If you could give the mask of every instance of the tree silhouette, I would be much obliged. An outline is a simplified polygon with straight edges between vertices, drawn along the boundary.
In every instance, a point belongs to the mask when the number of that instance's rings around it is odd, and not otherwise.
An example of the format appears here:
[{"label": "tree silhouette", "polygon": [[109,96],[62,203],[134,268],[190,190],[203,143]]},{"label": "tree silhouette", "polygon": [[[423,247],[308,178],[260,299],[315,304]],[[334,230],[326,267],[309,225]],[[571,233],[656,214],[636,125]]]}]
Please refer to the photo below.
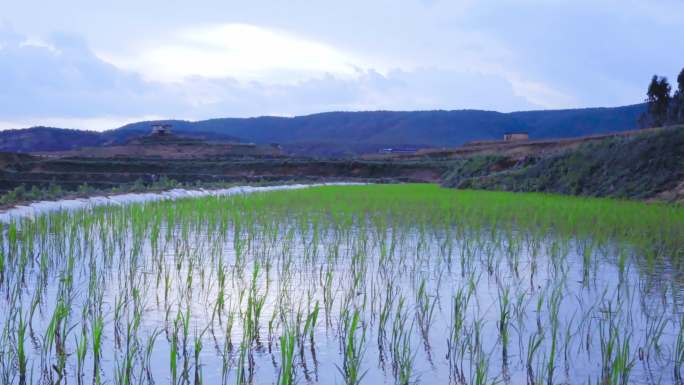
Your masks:
[{"label": "tree silhouette", "polygon": [[674,123],[684,123],[684,67],[679,74],[677,78],[677,89],[675,92],[671,102],[671,118]]},{"label": "tree silhouette", "polygon": [[648,112],[654,126],[661,126],[666,123],[668,117],[668,113],[670,105],[670,95],[671,87],[666,77],[660,77],[654,75],[648,88],[646,101],[648,104]]}]

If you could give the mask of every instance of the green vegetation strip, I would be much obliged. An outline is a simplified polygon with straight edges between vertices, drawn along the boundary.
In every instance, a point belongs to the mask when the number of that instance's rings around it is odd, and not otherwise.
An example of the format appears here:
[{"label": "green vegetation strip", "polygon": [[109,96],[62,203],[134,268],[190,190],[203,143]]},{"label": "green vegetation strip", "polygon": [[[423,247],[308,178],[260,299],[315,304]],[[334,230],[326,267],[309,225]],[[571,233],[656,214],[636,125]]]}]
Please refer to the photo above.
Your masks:
[{"label": "green vegetation strip", "polygon": [[368,384],[377,383],[414,384],[426,378],[425,383],[488,384],[505,382],[535,384],[580,383],[623,384],[651,376],[645,383],[681,383],[684,360],[684,330],[678,297],[684,290],[681,283],[684,242],[684,207],[673,205],[549,195],[443,189],[434,185],[401,185],[331,186],[230,196],[212,196],[51,213],[2,225],[0,238],[0,382],[4,384],[51,383],[180,384],[321,383]]},{"label": "green vegetation strip", "polygon": [[[469,227],[501,227],[510,231],[533,231],[537,233],[567,237],[590,237],[599,243],[611,240],[626,241],[652,253],[668,253],[672,256],[682,256],[684,243],[684,206],[678,205],[599,198],[577,197],[540,193],[521,193],[447,189],[429,184],[405,184],[401,185],[379,185],[318,187],[299,191],[283,191],[236,198],[235,203],[257,212],[268,212],[272,215],[305,214],[322,219],[329,215],[350,220],[360,215],[372,218],[390,218],[395,223],[460,223]],[[218,213],[219,200],[204,201],[208,212]],[[181,201],[178,206],[190,211],[196,203],[192,201]],[[379,212],[388,216],[377,216]]]}]

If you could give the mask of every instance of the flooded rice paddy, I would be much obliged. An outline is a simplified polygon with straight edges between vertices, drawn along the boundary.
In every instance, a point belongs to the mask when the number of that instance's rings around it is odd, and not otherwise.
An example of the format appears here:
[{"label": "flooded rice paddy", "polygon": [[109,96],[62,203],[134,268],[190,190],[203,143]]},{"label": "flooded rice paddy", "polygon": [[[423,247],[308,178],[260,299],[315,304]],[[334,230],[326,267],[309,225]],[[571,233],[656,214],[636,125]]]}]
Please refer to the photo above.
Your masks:
[{"label": "flooded rice paddy", "polygon": [[0,263],[0,381],[4,384],[256,384],[665,384],[680,383],[684,353],[683,304],[684,210],[678,206],[539,195],[447,190],[432,185],[374,185],[366,186],[325,186],[303,189],[156,200],[64,210],[14,218],[2,224]]}]

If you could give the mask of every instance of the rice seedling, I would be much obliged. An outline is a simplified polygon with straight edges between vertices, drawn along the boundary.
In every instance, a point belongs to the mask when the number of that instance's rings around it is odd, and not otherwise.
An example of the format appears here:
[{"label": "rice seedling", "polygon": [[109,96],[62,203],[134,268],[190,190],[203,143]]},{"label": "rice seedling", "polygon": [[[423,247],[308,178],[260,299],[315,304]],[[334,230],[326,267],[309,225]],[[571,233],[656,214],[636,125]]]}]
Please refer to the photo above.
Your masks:
[{"label": "rice seedling", "polygon": [[317,322],[320,309],[318,300],[316,302],[313,309],[307,316],[304,329],[304,334],[308,333],[311,346],[315,345],[314,337],[315,339],[315,329]]},{"label": "rice seedling", "polygon": [[243,341],[240,345],[238,363],[237,362],[236,384],[240,385],[248,383],[247,375],[245,373],[245,362],[248,356],[248,348],[246,343]]},{"label": "rice seedling", "polygon": [[92,342],[93,360],[93,383],[97,385],[101,384],[100,369],[100,362],[102,355],[102,340],[104,328],[104,321],[101,314],[98,314],[95,319],[91,323]]},{"label": "rice seedling", "polygon": [[132,385],[134,380],[133,375],[133,370],[136,363],[134,360],[136,359],[138,352],[138,343],[135,334],[135,321],[128,321],[126,325],[126,334],[125,345],[122,353],[122,357],[117,357],[117,360],[115,364],[115,383],[118,385]]},{"label": "rice seedling", "polygon": [[467,311],[471,296],[471,291],[467,290],[463,287],[459,287],[452,299],[451,314],[451,319],[449,329],[449,337],[447,340],[447,358],[449,365],[449,369],[450,377],[456,382],[465,382],[463,367],[463,362],[465,350],[465,341],[463,338]]},{"label": "rice seedling", "polygon": [[426,351],[430,351],[430,342],[429,331],[433,321],[436,300],[432,298],[428,295],[426,287],[427,281],[423,278],[420,283],[419,287],[417,291],[415,300],[416,306],[416,317],[421,333]]},{"label": "rice seedling", "polygon": [[542,383],[543,373],[538,372],[535,376],[534,365],[534,359],[543,341],[543,334],[538,332],[529,336],[527,347],[528,346],[526,363],[527,385],[536,385]]},{"label": "rice seedling", "polygon": [[294,357],[295,337],[295,333],[286,328],[280,338],[281,364],[278,380],[278,385],[293,385],[295,380],[294,375]]},{"label": "rice seedling", "polygon": [[343,333],[340,339],[344,342],[343,347],[343,362],[342,367],[337,367],[341,374],[346,385],[359,385],[367,372],[361,369],[365,346],[366,334],[366,328],[360,322],[360,314],[358,310],[354,310],[352,314],[347,313],[343,321]]},{"label": "rice seedling", "polygon": [[85,326],[82,331],[82,334],[80,338],[75,340],[76,349],[77,365],[77,372],[78,384],[82,383],[84,364],[88,346],[87,334]]},{"label": "rice seedling", "polygon": [[19,377],[19,385],[26,385],[27,365],[27,358],[25,346],[25,342],[26,324],[24,320],[22,315],[20,313],[19,318],[17,333],[17,354]]},{"label": "rice seedling", "polygon": [[179,339],[178,341],[179,318],[175,319],[174,324],[169,354],[170,354],[169,360],[170,364],[171,381],[172,385],[177,384],[178,378],[178,351]]},{"label": "rice seedling", "polygon": [[[0,247],[0,286],[2,286],[4,282],[5,278],[5,264],[6,264],[5,260],[5,256],[4,247]],[[0,231],[2,231],[1,227]]]},{"label": "rice seedling", "polygon": [[154,346],[158,337],[163,332],[159,329],[156,329],[148,336],[146,341],[144,353],[144,360],[142,364],[143,375],[146,379],[148,384],[154,384],[154,378],[152,372],[152,362],[154,350]]},{"label": "rice seedling", "polygon": [[203,347],[202,338],[207,329],[204,329],[200,334],[195,336],[194,349],[194,385],[201,385],[203,381],[200,359],[200,355]]},{"label": "rice seedling", "polygon": [[510,312],[511,314],[510,305],[510,289],[506,287],[499,290],[498,303],[499,301],[499,318],[498,325],[502,348],[502,361],[504,366],[507,366],[508,356],[509,334]]},{"label": "rice seedling", "polygon": [[51,320],[47,328],[44,338],[45,343],[44,348],[44,355],[54,347],[57,360],[51,367],[57,376],[55,383],[59,384],[63,379],[67,356],[65,342],[69,329],[67,323],[67,319],[69,312],[68,308],[64,300],[60,298],[56,306]]},{"label": "rice seedling", "polygon": [[682,247],[684,243],[684,210],[679,206],[534,194],[457,191],[426,185],[326,186],[248,194],[132,203],[49,213],[0,225],[0,303],[7,311],[0,314],[0,382],[10,385],[29,383],[151,383],[167,380],[173,384],[226,383],[294,383],[300,375],[306,383],[363,382],[489,384],[500,381],[533,385],[561,383],[561,367],[571,383],[586,379],[603,384],[642,383],[680,383],[684,348],[684,329],[679,305]]},{"label": "rice seedling", "polygon": [[682,376],[681,369],[684,362],[684,323],[680,319],[679,323],[677,336],[674,349],[674,360],[673,377],[676,384],[682,384],[684,380]]},{"label": "rice seedling", "polygon": [[407,328],[407,319],[406,315],[402,313],[403,301],[400,300],[393,326],[392,335],[392,343],[391,347],[392,365],[394,375],[395,383],[399,385],[408,385],[418,380],[414,374],[415,368],[415,360],[416,354],[412,345],[411,336],[413,328],[413,324]]},{"label": "rice seedling", "polygon": [[553,289],[552,293],[548,300],[549,328],[550,326],[549,338],[551,343],[548,354],[547,373],[547,385],[553,385],[553,381],[556,364],[558,336],[560,326],[559,317],[559,311],[562,292],[561,293],[560,286],[557,287]]}]

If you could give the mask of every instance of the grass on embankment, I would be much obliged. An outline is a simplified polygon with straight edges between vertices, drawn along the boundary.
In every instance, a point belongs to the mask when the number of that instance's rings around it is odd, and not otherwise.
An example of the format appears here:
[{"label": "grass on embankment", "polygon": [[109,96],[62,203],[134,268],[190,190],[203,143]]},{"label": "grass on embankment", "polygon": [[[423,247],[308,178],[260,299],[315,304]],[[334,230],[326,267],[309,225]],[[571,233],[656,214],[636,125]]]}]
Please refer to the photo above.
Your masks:
[{"label": "grass on embankment", "polygon": [[498,171],[496,165],[503,160],[497,156],[478,157],[459,161],[446,176],[445,185],[465,189],[548,192],[570,195],[576,195],[642,199],[651,198],[662,192],[673,189],[684,180],[684,126],[676,126],[632,136],[617,136],[581,145],[576,149],[545,157],[529,158],[506,170]]}]

